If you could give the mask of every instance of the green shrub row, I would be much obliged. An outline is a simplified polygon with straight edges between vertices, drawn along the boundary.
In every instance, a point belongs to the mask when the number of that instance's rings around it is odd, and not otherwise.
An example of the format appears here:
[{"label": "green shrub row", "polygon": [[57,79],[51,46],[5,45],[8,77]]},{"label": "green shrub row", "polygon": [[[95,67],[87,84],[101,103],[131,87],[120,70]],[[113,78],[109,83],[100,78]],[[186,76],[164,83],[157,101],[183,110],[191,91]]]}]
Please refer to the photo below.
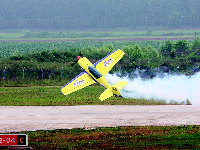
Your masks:
[{"label": "green shrub row", "polygon": [[[161,45],[157,48],[152,43],[144,44],[138,43],[123,45],[120,47],[126,54],[114,67],[111,71],[124,71],[131,72],[137,68],[146,69],[152,69],[158,67],[167,67],[170,69],[174,70],[178,68],[182,72],[188,74],[187,70],[192,67],[200,65],[200,39],[194,39],[196,40],[188,41],[183,40],[175,41],[168,40],[159,44]],[[1,73],[0,77],[3,76],[4,67],[7,67],[7,74],[9,74],[9,69],[18,69],[21,73],[21,68],[25,67],[27,72],[34,69],[39,70],[43,69],[50,73],[57,71],[59,72],[64,69],[67,78],[71,78],[79,72],[80,72],[80,68],[77,64],[73,67],[70,65],[78,58],[75,56],[82,55],[86,57],[93,63],[99,60],[115,50],[116,48],[113,43],[105,44],[102,43],[102,46],[97,47],[93,46],[83,47],[84,48],[70,47],[69,49],[61,50],[57,47],[55,47],[55,50],[47,50],[30,53],[24,53],[8,57],[0,60],[1,62],[0,69],[2,73]],[[59,77],[61,73],[57,73]],[[21,74],[20,72],[16,74]]]}]

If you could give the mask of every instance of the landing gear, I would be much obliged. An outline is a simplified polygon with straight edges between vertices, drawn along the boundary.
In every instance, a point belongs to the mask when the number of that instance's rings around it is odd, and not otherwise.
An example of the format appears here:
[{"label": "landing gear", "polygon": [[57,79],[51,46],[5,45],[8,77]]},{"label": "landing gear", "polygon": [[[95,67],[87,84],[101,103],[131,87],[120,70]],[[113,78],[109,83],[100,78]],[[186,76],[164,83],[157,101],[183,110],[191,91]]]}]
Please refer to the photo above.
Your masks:
[{"label": "landing gear", "polygon": [[120,95],[114,94],[115,97],[123,97]]},{"label": "landing gear", "polygon": [[112,86],[113,91],[118,91],[117,88],[113,87]]}]

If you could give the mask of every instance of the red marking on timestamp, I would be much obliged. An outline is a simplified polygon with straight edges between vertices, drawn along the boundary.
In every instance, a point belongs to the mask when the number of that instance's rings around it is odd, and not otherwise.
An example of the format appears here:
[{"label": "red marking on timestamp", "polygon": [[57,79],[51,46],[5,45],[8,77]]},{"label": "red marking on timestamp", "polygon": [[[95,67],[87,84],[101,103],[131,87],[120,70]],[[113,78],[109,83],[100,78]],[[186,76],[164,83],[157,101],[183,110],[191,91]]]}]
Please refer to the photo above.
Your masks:
[{"label": "red marking on timestamp", "polygon": [[24,134],[0,134],[0,146],[28,146],[28,135]]}]

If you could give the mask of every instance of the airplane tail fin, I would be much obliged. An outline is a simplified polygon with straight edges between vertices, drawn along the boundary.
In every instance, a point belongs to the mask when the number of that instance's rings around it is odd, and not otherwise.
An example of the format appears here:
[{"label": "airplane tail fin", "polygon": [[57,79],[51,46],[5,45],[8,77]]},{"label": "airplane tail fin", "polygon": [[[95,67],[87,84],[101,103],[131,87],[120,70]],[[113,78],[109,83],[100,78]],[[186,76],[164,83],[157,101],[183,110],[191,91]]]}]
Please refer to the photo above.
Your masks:
[{"label": "airplane tail fin", "polygon": [[100,95],[99,99],[102,101],[114,95],[121,97],[121,94],[118,92],[128,83],[125,81],[121,81],[111,86],[113,88],[111,89],[107,89]]}]

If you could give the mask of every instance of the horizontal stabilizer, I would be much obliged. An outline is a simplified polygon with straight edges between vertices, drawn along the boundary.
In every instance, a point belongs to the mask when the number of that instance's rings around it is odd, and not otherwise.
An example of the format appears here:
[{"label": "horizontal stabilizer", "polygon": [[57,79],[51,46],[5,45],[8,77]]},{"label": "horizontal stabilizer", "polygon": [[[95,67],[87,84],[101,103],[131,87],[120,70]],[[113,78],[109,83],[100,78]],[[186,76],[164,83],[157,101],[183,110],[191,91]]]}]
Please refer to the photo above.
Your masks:
[{"label": "horizontal stabilizer", "polygon": [[128,83],[125,81],[121,81],[111,86],[113,88],[111,89],[107,89],[100,95],[99,99],[102,101],[114,95],[120,97],[121,97],[121,94],[118,92]]},{"label": "horizontal stabilizer", "polygon": [[114,94],[120,96],[122,95],[118,92],[128,83],[125,81],[121,81],[117,83],[113,85],[112,84],[113,92]]},{"label": "horizontal stabilizer", "polygon": [[119,92],[127,83],[126,81],[121,81],[119,82],[115,83],[117,84],[112,85],[112,87],[116,87]]},{"label": "horizontal stabilizer", "polygon": [[99,99],[102,101],[114,95],[113,94],[113,93],[111,89],[107,89],[100,95]]}]

